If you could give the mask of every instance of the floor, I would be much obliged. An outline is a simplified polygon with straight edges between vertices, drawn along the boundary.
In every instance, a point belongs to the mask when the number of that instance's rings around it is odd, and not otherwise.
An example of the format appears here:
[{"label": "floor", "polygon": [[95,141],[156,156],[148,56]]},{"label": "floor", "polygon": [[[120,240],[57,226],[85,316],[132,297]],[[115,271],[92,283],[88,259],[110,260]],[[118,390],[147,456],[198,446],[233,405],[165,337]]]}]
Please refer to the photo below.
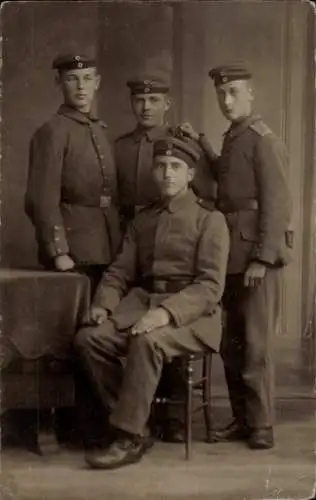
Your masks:
[{"label": "floor", "polygon": [[[273,450],[263,451],[253,451],[248,449],[244,443],[226,443],[208,444],[203,442],[203,427],[200,418],[195,424],[195,438],[192,461],[188,462],[184,461],[184,450],[182,445],[172,445],[159,442],[143,459],[141,463],[113,471],[92,471],[85,467],[82,452],[65,450],[58,448],[51,434],[40,436],[45,455],[41,457],[20,449],[4,449],[2,453],[0,499],[5,500],[133,500],[139,499],[154,500],[220,500],[309,499],[313,498],[316,484],[316,455],[315,401],[309,396],[299,399],[277,400],[277,424],[275,428],[276,445]],[[230,417],[229,408],[226,399],[216,398],[214,415],[216,425],[225,424]]]}]

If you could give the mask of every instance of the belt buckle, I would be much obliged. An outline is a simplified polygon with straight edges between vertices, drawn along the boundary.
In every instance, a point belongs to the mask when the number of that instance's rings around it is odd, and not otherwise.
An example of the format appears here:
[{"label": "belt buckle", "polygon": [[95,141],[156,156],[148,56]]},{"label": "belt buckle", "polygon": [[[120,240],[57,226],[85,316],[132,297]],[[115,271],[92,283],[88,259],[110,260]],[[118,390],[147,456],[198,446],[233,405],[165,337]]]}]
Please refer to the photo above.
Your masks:
[{"label": "belt buckle", "polygon": [[108,208],[110,206],[111,202],[111,196],[107,195],[101,195],[100,198],[100,207],[103,208]]},{"label": "belt buckle", "polygon": [[155,282],[154,283],[154,292],[157,293],[166,293],[167,289],[167,282],[163,280],[159,280]]},{"label": "belt buckle", "polygon": [[135,205],[134,210],[135,215],[136,215],[142,210],[145,208],[145,205]]}]

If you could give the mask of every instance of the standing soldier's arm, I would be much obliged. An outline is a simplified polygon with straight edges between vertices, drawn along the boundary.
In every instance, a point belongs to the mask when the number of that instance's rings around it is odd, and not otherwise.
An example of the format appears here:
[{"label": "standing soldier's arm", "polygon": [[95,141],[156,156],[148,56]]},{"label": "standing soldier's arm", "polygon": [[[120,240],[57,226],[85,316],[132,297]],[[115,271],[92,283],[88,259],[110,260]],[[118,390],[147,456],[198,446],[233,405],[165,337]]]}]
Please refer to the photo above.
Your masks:
[{"label": "standing soldier's arm", "polygon": [[187,122],[180,125],[179,127],[183,133],[185,135],[197,141],[203,152],[205,157],[209,164],[211,168],[211,173],[213,177],[216,182],[218,180],[219,156],[216,154],[207,138],[204,133],[198,134],[193,128],[190,123]]},{"label": "standing soldier's arm", "polygon": [[30,217],[35,227],[37,238],[40,244],[44,249],[46,255],[51,259],[55,259],[59,256],[67,255],[69,251],[62,216],[60,210],[61,188],[61,180],[65,146],[65,139],[57,128],[52,127],[50,124],[46,124],[35,133],[30,146],[29,173],[25,204],[26,212]]},{"label": "standing soldier's arm", "polygon": [[259,204],[259,241],[255,249],[254,255],[254,259],[264,263],[273,265],[277,263],[280,256],[280,250],[285,241],[285,235],[290,223],[291,213],[291,199],[287,179],[287,155],[285,147],[280,140],[271,134],[258,137],[256,142],[254,154],[255,156],[255,162],[254,167],[257,180]]}]

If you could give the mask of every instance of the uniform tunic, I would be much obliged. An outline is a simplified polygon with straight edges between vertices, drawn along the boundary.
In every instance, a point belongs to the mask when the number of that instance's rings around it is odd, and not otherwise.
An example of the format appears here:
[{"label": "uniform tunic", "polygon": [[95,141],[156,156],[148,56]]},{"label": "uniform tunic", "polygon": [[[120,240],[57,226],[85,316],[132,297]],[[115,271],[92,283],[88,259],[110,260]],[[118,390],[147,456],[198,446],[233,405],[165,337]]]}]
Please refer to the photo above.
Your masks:
[{"label": "uniform tunic", "polygon": [[[35,227],[41,262],[47,265],[58,255],[69,254],[78,265],[108,265],[115,255],[120,239],[118,212],[116,208],[117,198],[116,172],[111,150],[107,137],[106,126],[102,121],[93,116],[84,114],[66,105],[62,105],[54,117],[37,130],[31,141],[30,149],[29,170],[26,198],[26,210]],[[109,207],[100,207],[101,196],[107,196],[103,199],[106,203],[111,199]]]},{"label": "uniform tunic", "polygon": [[[94,299],[94,305],[101,306],[112,313],[111,319],[102,325],[81,330],[76,337],[76,344],[94,380],[105,405],[115,409],[112,418],[112,424],[134,433],[141,433],[149,415],[150,405],[159,380],[164,361],[180,354],[195,352],[207,347],[218,350],[221,337],[221,317],[219,304],[224,287],[229,245],[229,238],[224,216],[218,211],[211,212],[201,205],[191,190],[184,197],[174,199],[167,205],[157,204],[142,210],[132,223],[126,235],[121,253],[110,267],[99,286]],[[170,313],[171,323],[164,327],[158,328],[147,334],[129,338],[129,330],[149,309],[159,306],[165,308]],[[119,375],[117,357],[127,354],[127,362],[118,403],[115,404],[122,374]],[[128,290],[138,274],[143,278],[138,286]]]},{"label": "uniform tunic", "polygon": [[[236,419],[252,428],[261,428],[270,427],[273,422],[273,337],[276,331],[280,305],[281,282],[280,269],[290,261],[290,246],[289,229],[291,214],[291,200],[287,180],[287,156],[284,144],[273,133],[259,116],[252,115],[237,124],[232,124],[224,137],[221,156],[216,162],[212,162],[214,172],[218,182],[218,195],[217,206],[224,212],[230,232],[231,244],[228,265],[228,274],[224,296],[224,302],[227,312],[227,322],[222,341],[222,353],[233,412]],[[243,282],[245,272],[252,261],[258,261],[266,264],[266,274],[260,285],[254,288],[244,287]],[[214,156],[206,140],[202,139],[202,145],[205,151],[209,150],[212,160]]]}]

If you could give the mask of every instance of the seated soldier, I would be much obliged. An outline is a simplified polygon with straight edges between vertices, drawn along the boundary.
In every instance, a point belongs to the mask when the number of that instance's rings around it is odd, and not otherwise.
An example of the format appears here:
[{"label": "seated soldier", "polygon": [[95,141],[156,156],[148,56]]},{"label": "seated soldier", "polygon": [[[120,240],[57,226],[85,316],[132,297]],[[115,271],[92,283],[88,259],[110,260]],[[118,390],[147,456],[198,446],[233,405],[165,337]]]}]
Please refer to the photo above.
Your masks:
[{"label": "seated soldier", "polygon": [[[105,274],[98,288],[91,308],[89,322],[93,325],[80,329],[75,339],[75,346],[97,389],[104,405],[110,411],[110,423],[115,430],[115,439],[107,450],[86,454],[86,461],[92,468],[112,469],[140,460],[147,447],[144,435],[154,396],[161,376],[163,365],[175,357],[208,349],[218,350],[221,336],[221,312],[219,304],[223,292],[229,248],[229,236],[224,217],[220,212],[212,210],[208,204],[197,198],[189,187],[199,155],[194,142],[170,135],[155,142],[152,173],[161,193],[161,201],[143,209],[129,226],[121,252]],[[136,276],[142,276],[140,286],[129,289],[129,284],[135,282]],[[126,358],[124,365],[120,361],[122,357]]]}]

